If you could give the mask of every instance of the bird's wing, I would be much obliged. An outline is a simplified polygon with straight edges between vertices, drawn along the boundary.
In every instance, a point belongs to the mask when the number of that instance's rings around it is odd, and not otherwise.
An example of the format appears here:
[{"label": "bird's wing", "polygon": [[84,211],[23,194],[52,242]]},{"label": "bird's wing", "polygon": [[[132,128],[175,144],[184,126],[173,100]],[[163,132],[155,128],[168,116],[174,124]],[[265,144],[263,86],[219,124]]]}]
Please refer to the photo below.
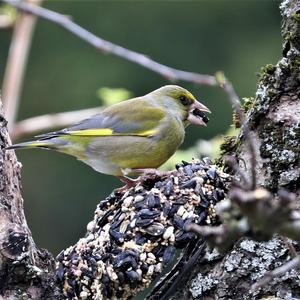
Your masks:
[{"label": "bird's wing", "polygon": [[107,108],[100,113],[88,119],[82,121],[75,125],[56,132],[52,132],[37,136],[41,139],[46,139],[54,137],[66,135],[87,137],[108,136],[139,136],[146,137],[153,136],[158,131],[160,122],[165,116],[165,110],[154,106],[145,101],[138,98],[131,100],[122,102],[116,105]]}]

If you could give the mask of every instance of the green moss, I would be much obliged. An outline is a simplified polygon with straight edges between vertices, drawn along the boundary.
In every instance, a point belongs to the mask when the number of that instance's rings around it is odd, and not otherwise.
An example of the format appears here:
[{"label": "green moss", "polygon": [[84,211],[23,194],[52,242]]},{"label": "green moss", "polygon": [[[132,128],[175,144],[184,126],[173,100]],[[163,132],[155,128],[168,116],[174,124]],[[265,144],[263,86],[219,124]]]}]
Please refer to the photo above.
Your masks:
[{"label": "green moss", "polygon": [[252,107],[253,109],[255,98],[253,97],[246,97],[242,98],[243,102],[242,104],[242,108],[243,108],[245,113],[247,113]]},{"label": "green moss", "polygon": [[232,116],[232,126],[233,124],[234,128],[239,129],[241,127],[241,123],[238,115],[235,111]]},{"label": "green moss", "polygon": [[267,91],[267,95],[270,97],[273,97],[277,95],[278,93],[279,92],[275,89],[271,89],[271,88]]},{"label": "green moss", "polygon": [[295,59],[291,60],[290,67],[290,68],[292,72],[299,72],[300,64],[300,57],[299,59]]},{"label": "green moss", "polygon": [[276,67],[272,64],[269,64],[265,65],[265,66],[261,68],[261,76],[268,75],[273,75],[276,69]]},{"label": "green moss", "polygon": [[[300,150],[299,146],[300,132],[300,128],[296,126],[283,126],[283,124],[275,124],[271,121],[267,121],[260,132],[260,137],[262,141],[260,149],[261,157],[269,160],[265,160],[264,165],[264,169],[266,169],[273,181],[268,182],[268,188],[275,191],[279,188],[278,183],[280,179],[280,175],[285,171],[292,170],[295,166],[299,164]],[[292,191],[293,182],[290,182],[290,188]]]},{"label": "green moss", "polygon": [[293,16],[292,17],[295,21],[300,22],[300,13],[295,13],[291,15]]},{"label": "green moss", "polygon": [[294,38],[297,38],[297,34],[295,32],[287,31],[284,35],[284,39],[288,41],[292,41],[296,39]]},{"label": "green moss", "polygon": [[231,154],[235,151],[236,151],[237,143],[237,137],[235,136],[224,136],[224,140],[222,144],[220,146],[221,153],[222,155]]}]

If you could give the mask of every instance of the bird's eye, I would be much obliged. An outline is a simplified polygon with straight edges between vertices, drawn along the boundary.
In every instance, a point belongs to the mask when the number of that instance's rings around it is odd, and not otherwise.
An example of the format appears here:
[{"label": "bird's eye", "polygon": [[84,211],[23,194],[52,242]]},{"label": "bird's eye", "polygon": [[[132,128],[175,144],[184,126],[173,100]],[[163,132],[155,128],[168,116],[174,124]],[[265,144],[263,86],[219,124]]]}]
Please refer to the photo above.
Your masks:
[{"label": "bird's eye", "polygon": [[190,104],[192,102],[185,96],[180,96],[179,99],[184,106],[185,104],[185,106]]}]

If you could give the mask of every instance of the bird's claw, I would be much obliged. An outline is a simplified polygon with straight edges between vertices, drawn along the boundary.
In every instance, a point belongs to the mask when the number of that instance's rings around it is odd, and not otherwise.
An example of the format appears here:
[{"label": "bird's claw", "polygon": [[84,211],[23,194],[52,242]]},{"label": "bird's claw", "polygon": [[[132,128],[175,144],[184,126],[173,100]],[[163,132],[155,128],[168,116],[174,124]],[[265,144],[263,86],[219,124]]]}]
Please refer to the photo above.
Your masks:
[{"label": "bird's claw", "polygon": [[148,176],[150,175],[163,177],[172,175],[173,173],[174,175],[175,170],[171,171],[161,171],[157,169],[153,168],[141,168],[131,169],[127,168],[122,170],[124,174],[124,175],[133,174],[131,173],[143,174],[144,176]]}]

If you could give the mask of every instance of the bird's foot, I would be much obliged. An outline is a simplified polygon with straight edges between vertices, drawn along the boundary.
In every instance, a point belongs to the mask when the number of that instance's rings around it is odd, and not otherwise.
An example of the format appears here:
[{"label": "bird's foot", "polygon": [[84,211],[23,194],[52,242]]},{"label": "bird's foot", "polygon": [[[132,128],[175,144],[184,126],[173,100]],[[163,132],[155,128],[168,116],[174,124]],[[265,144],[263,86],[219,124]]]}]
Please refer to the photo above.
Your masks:
[{"label": "bird's foot", "polygon": [[[118,176],[116,177],[126,184],[122,187],[118,188],[113,191],[116,193],[123,193],[132,187],[136,185],[141,182],[144,182],[147,178],[145,177],[158,177],[156,176],[163,177],[172,175],[175,171],[161,171],[157,169],[151,168],[147,168],[145,169],[127,169],[123,170],[124,176]],[[141,174],[143,174],[136,179],[132,179],[124,175],[130,174],[132,173]]]},{"label": "bird's foot", "polygon": [[127,169],[123,170],[124,174],[136,173],[137,174],[142,174],[146,176],[148,175],[153,176],[158,176],[162,177],[164,176],[168,176],[172,175],[174,171],[161,171],[157,169],[153,168],[138,168],[136,169]]},{"label": "bird's foot", "polygon": [[139,179],[132,179],[128,177],[124,176],[117,176],[117,178],[119,178],[123,183],[127,183],[122,187],[118,188],[113,191],[116,193],[123,193],[130,188],[135,185],[139,182]]}]

